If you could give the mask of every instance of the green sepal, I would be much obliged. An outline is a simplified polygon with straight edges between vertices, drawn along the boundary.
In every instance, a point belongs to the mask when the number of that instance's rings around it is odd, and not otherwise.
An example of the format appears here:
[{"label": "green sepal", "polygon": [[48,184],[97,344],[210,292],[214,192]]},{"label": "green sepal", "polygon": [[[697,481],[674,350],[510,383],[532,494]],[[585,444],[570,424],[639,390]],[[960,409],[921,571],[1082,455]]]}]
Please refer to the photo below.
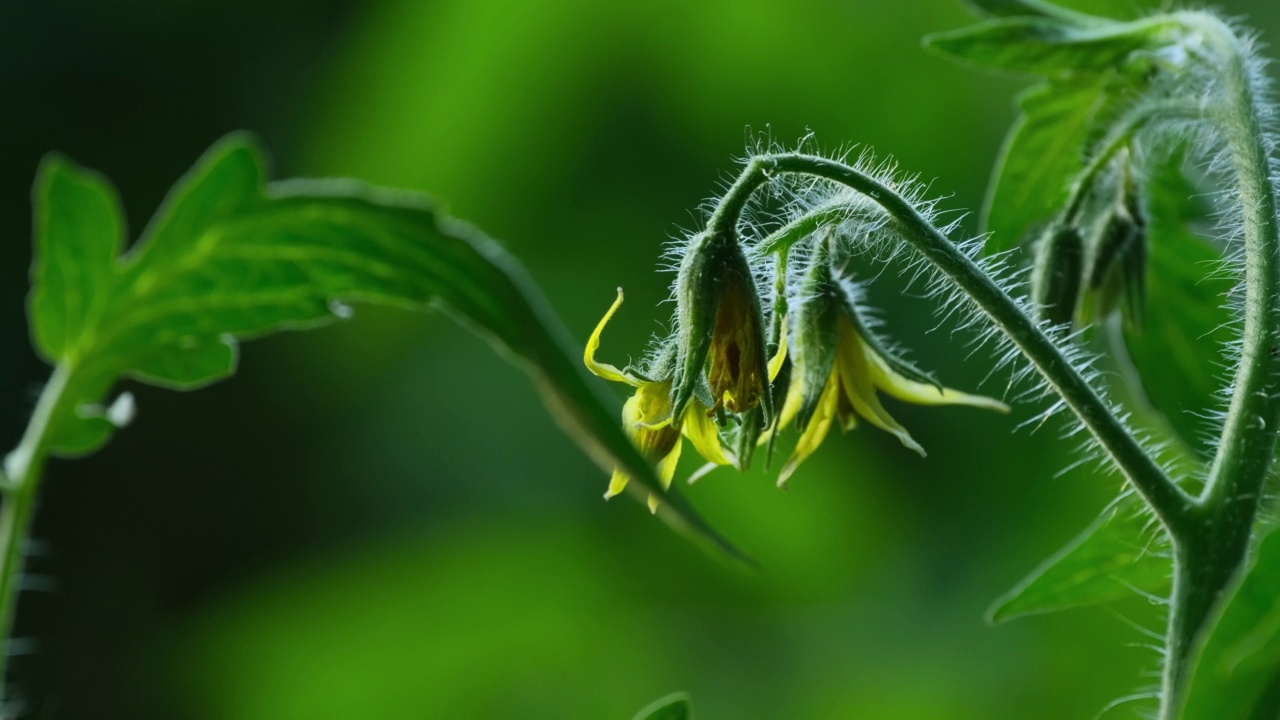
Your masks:
[{"label": "green sepal", "polygon": [[735,468],[742,472],[749,470],[752,461],[761,435],[766,427],[761,409],[757,407],[743,414],[737,431],[733,436],[734,455],[733,456]]},{"label": "green sepal", "polygon": [[790,301],[793,306],[790,333],[790,349],[793,357],[792,382],[801,382],[802,401],[795,420],[797,428],[802,433],[815,412],[824,389],[830,377],[837,353],[838,321],[844,309],[841,290],[833,275],[829,244],[824,240],[818,243],[798,290],[798,300]]}]

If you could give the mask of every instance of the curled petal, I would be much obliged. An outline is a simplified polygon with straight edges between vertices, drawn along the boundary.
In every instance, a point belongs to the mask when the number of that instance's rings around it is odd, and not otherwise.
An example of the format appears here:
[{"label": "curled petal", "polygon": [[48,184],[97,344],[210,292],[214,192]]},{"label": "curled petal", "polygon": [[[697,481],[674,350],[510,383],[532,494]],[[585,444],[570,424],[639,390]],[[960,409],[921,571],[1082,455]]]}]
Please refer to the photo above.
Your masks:
[{"label": "curled petal", "polygon": [[1009,406],[992,398],[969,394],[947,388],[939,388],[935,386],[914,381],[897,373],[877,354],[863,344],[869,370],[874,384],[891,396],[904,401],[924,405],[942,405],[951,404],[966,405],[993,410],[1004,413],[1009,412]]},{"label": "curled petal", "polygon": [[595,358],[595,354],[599,346],[601,332],[623,302],[623,290],[618,287],[617,298],[603,317],[599,322],[587,341],[584,353],[584,363],[590,372],[600,377],[611,381],[625,383],[639,388],[640,383],[626,376],[621,370],[610,364],[597,362]]},{"label": "curled petal", "polygon": [[846,397],[857,413],[876,426],[897,436],[903,445],[923,456],[925,451],[896,420],[891,417],[881,404],[876,394],[865,345],[853,330],[842,325],[839,338],[836,363]]}]

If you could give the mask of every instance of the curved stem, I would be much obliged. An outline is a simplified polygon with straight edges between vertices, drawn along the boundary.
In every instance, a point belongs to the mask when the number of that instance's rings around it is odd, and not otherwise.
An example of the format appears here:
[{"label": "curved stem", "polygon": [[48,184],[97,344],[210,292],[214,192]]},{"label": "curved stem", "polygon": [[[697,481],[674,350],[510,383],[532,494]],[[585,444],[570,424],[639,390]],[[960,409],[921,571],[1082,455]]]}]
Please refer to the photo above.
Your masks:
[{"label": "curved stem", "polygon": [[1185,13],[1178,15],[1190,31],[1201,33],[1209,46],[1222,54],[1216,60],[1223,102],[1216,104],[1211,116],[1223,135],[1243,218],[1245,281],[1243,346],[1232,386],[1231,399],[1216,455],[1200,499],[1203,515],[1192,531],[1175,537],[1175,580],[1170,617],[1168,659],[1165,667],[1162,718],[1171,720],[1179,714],[1193,666],[1196,643],[1227,585],[1244,564],[1280,428],[1280,362],[1276,362],[1280,340],[1280,225],[1277,218],[1276,189],[1261,117],[1258,91],[1248,65],[1248,52],[1234,32],[1218,18],[1206,13]]},{"label": "curved stem", "polygon": [[5,469],[8,481],[0,508],[0,682],[7,681],[7,663],[24,559],[24,547],[29,537],[39,483],[48,451],[49,430],[56,416],[62,412],[67,389],[72,377],[72,369],[66,365],[59,365],[44,388],[20,444],[5,459]]},{"label": "curved stem", "polygon": [[1191,515],[1197,503],[1164,474],[1091,387],[1064,356],[1058,347],[982,269],[914,209],[907,200],[871,177],[847,165],[823,157],[794,153],[755,156],[739,177],[711,221],[715,223],[735,222],[750,194],[776,173],[810,174],[840,183],[874,200],[895,220],[904,238],[967,294],[1022,351],[1105,449],[1139,492],[1143,495],[1167,528],[1180,527]]}]

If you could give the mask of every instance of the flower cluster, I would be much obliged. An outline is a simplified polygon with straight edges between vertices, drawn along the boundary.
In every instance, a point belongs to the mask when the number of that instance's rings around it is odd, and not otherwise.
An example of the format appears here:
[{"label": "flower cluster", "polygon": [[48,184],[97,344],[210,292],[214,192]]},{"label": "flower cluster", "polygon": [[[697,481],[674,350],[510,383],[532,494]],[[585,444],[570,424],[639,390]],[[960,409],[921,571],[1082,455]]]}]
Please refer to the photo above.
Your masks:
[{"label": "flower cluster", "polygon": [[[622,302],[622,291],[589,337],[583,358],[587,368],[601,378],[630,385],[635,390],[624,406],[622,422],[629,439],[655,466],[664,488],[670,487],[685,437],[708,463],[707,468],[730,464],[745,470],[756,446],[773,446],[785,429],[798,428],[796,444],[778,476],[781,487],[819,447],[835,422],[845,432],[864,421],[895,436],[905,446],[923,455],[925,451],[881,403],[881,395],[921,405],[957,404],[1002,411],[1009,409],[997,400],[947,389],[892,351],[867,323],[861,288],[850,279],[836,257],[837,233],[829,232],[766,251],[744,245],[735,232],[713,227],[689,240],[677,269],[675,326],[670,336],[661,340],[642,368],[619,368],[596,360],[601,333]],[[796,268],[770,274],[760,271],[760,258],[773,253],[782,268],[791,258]],[[628,482],[627,474],[615,469],[606,497],[620,493]],[[767,311],[760,289],[772,286]]]}]

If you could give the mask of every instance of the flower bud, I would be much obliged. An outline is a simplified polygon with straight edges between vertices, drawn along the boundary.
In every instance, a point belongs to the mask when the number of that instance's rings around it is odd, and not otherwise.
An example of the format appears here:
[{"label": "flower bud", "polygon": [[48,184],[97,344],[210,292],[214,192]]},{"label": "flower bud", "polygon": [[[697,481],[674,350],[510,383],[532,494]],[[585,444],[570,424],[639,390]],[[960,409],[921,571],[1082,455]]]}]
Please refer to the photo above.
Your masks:
[{"label": "flower bud", "polygon": [[1079,229],[1072,225],[1055,225],[1049,229],[1038,245],[1036,262],[1032,278],[1032,295],[1042,317],[1055,324],[1069,323],[1073,320],[1080,295],[1083,269],[1083,241]]},{"label": "flower bud", "polygon": [[680,267],[677,283],[678,350],[673,395],[674,411],[679,414],[693,396],[705,370],[714,410],[722,408],[734,413],[742,413],[759,406],[764,408],[766,424],[772,419],[772,405],[769,390],[763,316],[752,271],[740,246],[733,235],[704,233],[694,238]]},{"label": "flower bud", "polygon": [[1119,307],[1126,325],[1131,328],[1142,328],[1145,312],[1145,284],[1147,249],[1146,223],[1136,192],[1131,189],[1125,195],[1124,201],[1115,207],[1099,234],[1095,237],[1090,254],[1089,284],[1091,316],[1097,319],[1104,317]]}]

